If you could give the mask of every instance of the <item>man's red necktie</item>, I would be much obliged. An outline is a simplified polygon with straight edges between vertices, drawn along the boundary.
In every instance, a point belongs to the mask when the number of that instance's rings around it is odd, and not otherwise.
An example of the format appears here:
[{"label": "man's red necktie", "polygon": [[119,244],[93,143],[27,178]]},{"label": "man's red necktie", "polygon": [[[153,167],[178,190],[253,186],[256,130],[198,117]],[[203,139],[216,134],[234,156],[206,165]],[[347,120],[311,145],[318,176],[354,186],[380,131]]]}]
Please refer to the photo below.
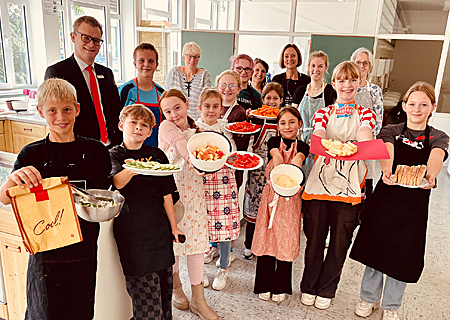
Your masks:
[{"label": "man's red necktie", "polygon": [[104,117],[103,114],[99,96],[99,92],[95,76],[92,70],[92,66],[85,67],[87,68],[85,69],[89,72],[90,84],[91,92],[98,121],[100,130],[100,138],[103,143],[106,143],[108,139],[108,135]]}]

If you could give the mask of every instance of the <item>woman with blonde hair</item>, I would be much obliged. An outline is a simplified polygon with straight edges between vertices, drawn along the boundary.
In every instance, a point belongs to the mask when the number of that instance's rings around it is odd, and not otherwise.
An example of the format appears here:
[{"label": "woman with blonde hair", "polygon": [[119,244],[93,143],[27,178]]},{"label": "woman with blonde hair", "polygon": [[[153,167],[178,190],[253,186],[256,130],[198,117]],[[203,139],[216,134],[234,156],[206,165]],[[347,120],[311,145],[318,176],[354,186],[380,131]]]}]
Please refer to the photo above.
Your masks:
[{"label": "woman with blonde hair", "polygon": [[196,120],[200,117],[200,113],[197,107],[199,96],[203,88],[212,86],[211,78],[208,70],[197,67],[201,56],[201,50],[199,45],[194,42],[188,42],[183,47],[182,53],[185,66],[173,67],[169,72],[166,78],[164,86],[166,90],[173,89],[178,89],[185,95],[192,107],[188,110],[188,114],[192,119]]}]

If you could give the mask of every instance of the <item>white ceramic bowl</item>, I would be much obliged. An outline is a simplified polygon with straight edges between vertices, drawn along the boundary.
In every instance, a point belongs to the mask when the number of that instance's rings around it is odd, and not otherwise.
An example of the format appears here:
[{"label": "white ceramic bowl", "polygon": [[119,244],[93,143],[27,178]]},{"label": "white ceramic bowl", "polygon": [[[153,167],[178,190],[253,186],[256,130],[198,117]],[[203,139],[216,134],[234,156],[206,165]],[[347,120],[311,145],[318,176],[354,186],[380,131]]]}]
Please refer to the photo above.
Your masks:
[{"label": "white ceramic bowl", "polygon": [[18,111],[24,111],[28,110],[28,102],[24,101],[15,100],[11,102],[13,110]]},{"label": "white ceramic bowl", "polygon": [[107,221],[115,217],[119,213],[123,206],[125,199],[122,195],[111,191],[99,189],[87,189],[86,191],[92,195],[102,197],[111,198],[118,203],[116,206],[106,207],[88,207],[80,204],[80,200],[85,199],[77,193],[73,193],[75,205],[77,212],[78,216],[87,221],[94,222],[102,222]]},{"label": "white ceramic bowl", "polygon": [[[298,192],[305,181],[305,176],[302,169],[292,164],[282,164],[277,166],[272,170],[270,174],[270,178],[274,191],[281,196],[286,197],[290,197],[294,195]],[[297,182],[297,186],[290,188],[285,188],[278,186],[275,182],[277,178],[280,174],[284,174],[288,175]]]},{"label": "white ceramic bowl", "polygon": [[[217,132],[205,131],[206,132],[201,132],[194,135],[188,140],[187,146],[189,153],[189,157],[191,161],[192,165],[200,171],[209,172],[215,172],[219,170],[224,166],[229,155],[231,151],[231,144],[229,140],[223,135]],[[206,143],[218,147],[225,155],[222,159],[214,161],[207,161],[196,159],[192,153],[198,148],[203,146]]]}]

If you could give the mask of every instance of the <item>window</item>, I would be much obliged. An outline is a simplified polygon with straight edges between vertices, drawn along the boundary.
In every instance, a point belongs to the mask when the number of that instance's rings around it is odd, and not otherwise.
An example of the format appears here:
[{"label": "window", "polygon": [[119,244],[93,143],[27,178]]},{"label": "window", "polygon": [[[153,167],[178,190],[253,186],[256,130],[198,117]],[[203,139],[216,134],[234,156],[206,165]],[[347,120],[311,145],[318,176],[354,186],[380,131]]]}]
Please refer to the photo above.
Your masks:
[{"label": "window", "polygon": [[223,0],[195,0],[195,29],[218,30],[234,30],[235,1]]},{"label": "window", "polygon": [[58,17],[59,33],[60,47],[61,55],[61,59],[65,59],[66,57],[65,47],[64,26],[64,19],[63,21],[64,16],[62,11],[58,11]]},{"label": "window", "polygon": [[[62,0],[68,10],[67,13],[71,20],[67,23],[63,20],[65,11],[60,12],[60,40],[63,48],[64,43],[69,44],[73,47],[69,37],[74,21],[78,18],[85,15],[92,16],[97,19],[102,26],[103,32],[103,37],[104,42],[95,60],[95,62],[111,68],[114,74],[115,81],[119,81],[123,80],[123,71],[122,67],[123,63],[122,35],[122,16],[120,4],[120,0],[98,1],[93,0],[80,2],[68,0]],[[68,53],[61,48],[61,56]],[[68,30],[64,30],[64,26],[68,26]],[[64,35],[68,40],[64,41]]]},{"label": "window", "polygon": [[289,31],[291,11],[291,1],[279,1],[261,2],[251,2],[243,1],[241,2],[240,23],[240,30],[257,31]]},{"label": "window", "polygon": [[0,12],[1,16],[1,22],[0,31],[1,35],[0,50],[0,84],[2,88],[24,86],[31,83],[31,76],[30,65],[27,30],[26,7],[25,8],[26,1],[2,0],[0,2],[2,11]]},{"label": "window", "polygon": [[347,34],[353,33],[356,14],[357,4],[357,0],[348,0],[344,2],[330,1],[317,1],[317,2],[302,0],[298,0],[297,5],[295,28],[295,32],[318,33]]},{"label": "window", "polygon": [[[169,22],[171,27],[177,28],[180,27],[179,10],[181,7],[181,0],[142,0],[142,20],[151,21],[165,21]],[[139,22],[138,25],[145,26]]]},{"label": "window", "polygon": [[269,73],[273,76],[280,73],[285,71],[280,68],[279,63],[279,59],[282,49],[289,41],[289,36],[263,36],[243,35],[239,35],[239,53],[245,53],[251,56],[253,59],[257,57],[267,62],[269,66]]}]

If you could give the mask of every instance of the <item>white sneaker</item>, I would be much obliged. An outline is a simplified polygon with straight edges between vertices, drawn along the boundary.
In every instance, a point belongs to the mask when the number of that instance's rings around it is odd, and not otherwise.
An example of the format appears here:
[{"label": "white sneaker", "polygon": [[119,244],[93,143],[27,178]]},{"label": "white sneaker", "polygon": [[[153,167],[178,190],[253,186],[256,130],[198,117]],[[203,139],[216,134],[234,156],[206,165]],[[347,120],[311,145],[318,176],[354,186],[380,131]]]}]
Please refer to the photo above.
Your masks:
[{"label": "white sneaker", "polygon": [[[228,268],[235,259],[235,255],[234,252],[230,252],[228,265],[227,268]],[[216,266],[219,267],[220,267],[220,257],[216,262]]]},{"label": "white sneaker", "polygon": [[214,258],[220,255],[220,252],[218,247],[211,247],[209,251],[208,252],[204,254],[204,263],[207,264],[211,262]]},{"label": "white sneaker", "polygon": [[254,258],[254,254],[252,253],[250,249],[244,249],[243,256],[244,259],[249,260],[253,259]]},{"label": "white sneaker", "polygon": [[209,284],[209,280],[206,274],[204,272],[204,282],[203,280],[204,287],[208,287],[210,283]]},{"label": "white sneaker", "polygon": [[301,298],[302,305],[303,304],[307,306],[310,306],[314,305],[315,299],[316,299],[316,295],[306,294],[308,293],[302,293]]},{"label": "white sneaker", "polygon": [[319,309],[324,310],[330,307],[331,303],[331,298],[326,298],[318,296],[317,296],[315,300],[315,307]]},{"label": "white sneaker", "polygon": [[267,293],[263,293],[259,294],[259,298],[265,301],[268,301],[270,299],[271,293],[269,292],[265,292]]},{"label": "white sneaker", "polygon": [[285,293],[281,293],[283,294],[273,294],[272,297],[272,301],[277,302],[275,303],[280,303],[285,300],[287,294]]},{"label": "white sneaker", "polygon": [[355,310],[355,314],[361,317],[367,317],[371,315],[374,309],[376,309],[380,307],[380,303],[379,301],[374,303],[369,303],[362,300],[356,305]]},{"label": "white sneaker", "polygon": [[383,310],[383,316],[382,320],[400,320],[400,317],[398,315],[398,311],[396,310]]},{"label": "white sneaker", "polygon": [[215,277],[212,285],[213,289],[218,290],[222,290],[226,285],[227,276],[228,272],[226,269],[222,269],[220,267]]}]

